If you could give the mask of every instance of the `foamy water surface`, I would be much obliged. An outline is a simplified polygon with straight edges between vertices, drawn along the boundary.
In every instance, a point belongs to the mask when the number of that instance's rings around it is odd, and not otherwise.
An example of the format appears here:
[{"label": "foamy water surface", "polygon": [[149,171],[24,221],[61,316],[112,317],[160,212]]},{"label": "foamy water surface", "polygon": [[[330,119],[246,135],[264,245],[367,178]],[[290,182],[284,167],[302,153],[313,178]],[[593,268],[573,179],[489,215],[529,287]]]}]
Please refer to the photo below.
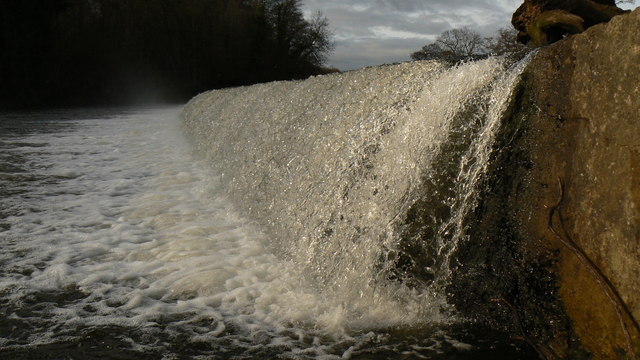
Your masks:
[{"label": "foamy water surface", "polygon": [[25,114],[1,114],[0,128],[0,308],[0,353],[28,358],[30,354],[47,351],[60,354],[102,354],[106,357],[146,355],[152,358],[352,358],[364,357],[391,358],[397,356],[435,358],[447,352],[467,353],[472,346],[451,338],[442,329],[455,321],[435,294],[419,293],[396,283],[373,285],[366,293],[353,288],[319,292],[310,275],[301,273],[300,267],[284,256],[250,219],[240,216],[218,188],[218,176],[205,161],[192,154],[191,145],[184,140],[179,128],[179,107],[141,110],[83,110]]}]

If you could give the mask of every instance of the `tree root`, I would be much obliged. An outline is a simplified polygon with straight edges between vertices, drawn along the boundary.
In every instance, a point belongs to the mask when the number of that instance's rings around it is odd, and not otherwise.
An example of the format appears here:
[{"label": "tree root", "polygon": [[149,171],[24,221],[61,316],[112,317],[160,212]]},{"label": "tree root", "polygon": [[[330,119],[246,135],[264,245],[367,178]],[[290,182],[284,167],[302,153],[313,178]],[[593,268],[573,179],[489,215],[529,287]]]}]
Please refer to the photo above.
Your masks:
[{"label": "tree root", "polygon": [[[564,197],[564,186],[560,177],[558,177],[559,191],[559,197],[555,204],[549,208],[548,228],[561,243],[576,256],[579,260],[592,276],[606,295],[614,309],[618,318],[620,326],[624,334],[628,352],[632,359],[639,359],[634,347],[628,324],[625,320],[625,315],[632,326],[631,326],[640,336],[640,326],[628,307],[624,302],[616,288],[598,266],[589,257],[584,251],[572,238],[569,234],[564,225],[560,207],[562,201]],[[562,234],[555,230],[553,221],[556,212]]]}]

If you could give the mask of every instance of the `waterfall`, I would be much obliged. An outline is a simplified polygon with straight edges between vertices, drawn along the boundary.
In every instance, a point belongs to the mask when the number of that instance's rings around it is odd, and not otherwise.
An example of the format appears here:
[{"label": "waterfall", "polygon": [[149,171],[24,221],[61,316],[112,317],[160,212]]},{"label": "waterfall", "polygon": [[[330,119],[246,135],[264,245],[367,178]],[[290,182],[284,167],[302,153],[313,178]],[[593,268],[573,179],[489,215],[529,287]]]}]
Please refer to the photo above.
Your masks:
[{"label": "waterfall", "polygon": [[446,305],[442,289],[449,279],[451,257],[460,241],[469,241],[464,218],[475,207],[479,190],[477,185],[487,167],[496,133],[525,63],[521,62],[510,69],[500,57],[480,61],[466,63],[450,68],[436,62],[412,62],[315,77],[302,81],[280,82],[206,92],[191,100],[182,113],[183,130],[193,142],[196,150],[221,174],[220,182],[231,200],[263,229],[269,238],[271,251],[294,264],[315,290],[340,299],[347,311],[362,312],[381,302],[390,301],[411,307],[428,307],[435,317]]}]

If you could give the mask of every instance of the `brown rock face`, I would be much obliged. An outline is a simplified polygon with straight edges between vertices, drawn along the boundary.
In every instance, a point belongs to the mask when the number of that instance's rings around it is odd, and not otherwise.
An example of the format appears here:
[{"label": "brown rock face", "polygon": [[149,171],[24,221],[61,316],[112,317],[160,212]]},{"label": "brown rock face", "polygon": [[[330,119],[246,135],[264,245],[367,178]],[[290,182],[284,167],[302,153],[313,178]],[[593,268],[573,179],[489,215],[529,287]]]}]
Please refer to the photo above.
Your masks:
[{"label": "brown rock face", "polygon": [[543,46],[557,41],[569,34],[579,33],[592,26],[600,23],[609,21],[613,16],[619,15],[626,12],[615,5],[615,0],[527,0],[514,12],[512,19],[512,24],[518,31],[518,40],[526,44],[531,41],[536,46]]},{"label": "brown rock face", "polygon": [[[509,216],[517,226],[516,232],[526,247],[559,254],[556,270],[560,280],[559,295],[571,320],[573,331],[585,349],[592,353],[596,359],[634,359],[640,354],[640,333],[636,323],[640,316],[640,39],[640,9],[632,13],[612,19],[609,23],[596,26],[581,34],[540,51],[527,69],[515,110],[509,121],[519,128],[502,168],[521,178],[513,181],[507,195]],[[593,267],[585,263],[570,246],[563,245],[561,240],[573,242],[593,263]],[[556,342],[552,347],[561,355],[574,345]],[[620,294],[621,302],[614,299],[607,287]],[[610,286],[594,275],[594,271],[600,271]],[[559,178],[564,186],[561,194]]]}]

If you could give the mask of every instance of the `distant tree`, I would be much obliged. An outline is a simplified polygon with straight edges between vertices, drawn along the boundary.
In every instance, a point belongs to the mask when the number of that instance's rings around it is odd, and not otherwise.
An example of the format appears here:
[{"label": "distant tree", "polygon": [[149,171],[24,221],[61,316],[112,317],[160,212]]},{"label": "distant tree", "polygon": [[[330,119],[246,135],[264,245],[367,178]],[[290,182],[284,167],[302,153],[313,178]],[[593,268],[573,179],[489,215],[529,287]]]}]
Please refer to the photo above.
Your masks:
[{"label": "distant tree", "polygon": [[471,57],[475,55],[481,55],[486,54],[486,50],[484,46],[484,40],[481,35],[477,32],[464,27],[445,31],[435,40],[442,48],[456,56],[465,57]]},{"label": "distant tree", "polygon": [[333,47],[327,19],[320,12],[306,20],[301,9],[300,0],[0,0],[0,89],[0,107],[37,107],[127,103],[133,101],[183,101],[204,90],[276,80],[298,79],[326,72],[322,66]]},{"label": "distant tree", "polygon": [[304,50],[301,53],[301,57],[305,59],[310,63],[317,66],[322,66],[326,62],[328,55],[334,50],[334,45],[331,41],[332,32],[329,29],[329,23],[327,17],[320,11],[316,11],[308,22],[309,24],[306,31],[303,35],[304,41],[302,42]]},{"label": "distant tree", "polygon": [[434,43],[425,45],[422,49],[410,55],[413,60],[439,60],[454,63],[465,60],[482,58],[491,55],[504,56],[512,61],[517,61],[526,55],[532,49],[516,41],[517,30],[510,28],[500,28],[493,37],[484,38],[478,33],[472,30],[466,28],[449,30],[444,32],[438,37]]},{"label": "distant tree", "polygon": [[444,49],[437,43],[432,43],[426,45],[422,47],[422,49],[411,54],[410,57],[414,60],[437,60],[443,58],[445,53]]},{"label": "distant tree", "polygon": [[485,46],[485,41],[479,33],[466,27],[456,29],[448,30],[439,35],[434,43],[425,45],[422,49],[410,55],[413,60],[432,60],[436,59],[451,62],[456,62],[464,60],[486,57],[488,52]]},{"label": "distant tree", "polygon": [[492,55],[504,56],[512,60],[518,60],[525,56],[532,49],[517,41],[517,30],[511,27],[498,29],[494,37],[488,38],[486,40],[486,46]]},{"label": "distant tree", "polygon": [[55,40],[54,29],[56,25],[55,18],[66,9],[68,4],[65,0],[0,0],[0,83],[0,107],[12,104],[19,106],[26,106],[32,98],[43,98],[42,87],[50,81],[49,66],[50,54],[55,50],[51,42]]},{"label": "distant tree", "polygon": [[320,67],[333,48],[330,38],[331,34],[328,27],[328,20],[320,12],[316,12],[310,20],[305,19],[302,12],[300,0],[262,0],[265,7],[267,23],[271,27],[273,46],[272,51],[275,58],[275,69],[278,74],[291,71],[305,73],[314,67]]}]

